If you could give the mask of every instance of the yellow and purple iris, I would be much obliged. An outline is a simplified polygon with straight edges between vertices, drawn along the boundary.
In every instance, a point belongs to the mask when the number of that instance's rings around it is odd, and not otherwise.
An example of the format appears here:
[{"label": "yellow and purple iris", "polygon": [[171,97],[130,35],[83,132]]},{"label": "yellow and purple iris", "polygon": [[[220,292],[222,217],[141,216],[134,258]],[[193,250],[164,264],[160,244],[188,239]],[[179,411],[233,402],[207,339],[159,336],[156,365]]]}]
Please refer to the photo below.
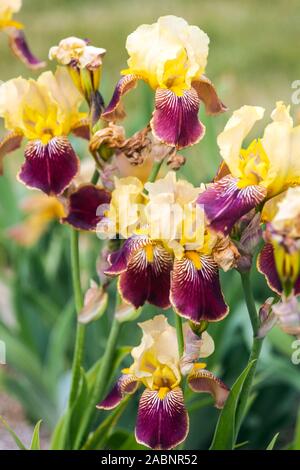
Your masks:
[{"label": "yellow and purple iris", "polygon": [[266,277],[269,287],[278,294],[287,298],[291,295],[295,296],[300,295],[300,187],[297,187],[289,189],[283,197],[268,201],[264,208],[262,215],[263,219],[266,223],[266,229],[264,233],[265,244],[258,258],[258,270]]},{"label": "yellow and purple iris", "polygon": [[0,86],[0,115],[4,120],[5,128],[10,132],[0,143],[0,160],[1,164],[4,156],[20,147],[24,137],[28,142],[25,148],[25,161],[18,175],[20,181],[29,187],[39,189],[49,195],[59,195],[67,188],[79,170],[79,160],[67,137],[70,132],[85,137],[89,132],[86,119],[86,114],[78,111],[83,99],[73,83],[66,69],[58,68],[55,74],[51,72],[45,72],[36,80],[31,79],[27,80],[20,77],[6,82]]},{"label": "yellow and purple iris", "polygon": [[[138,308],[147,301],[161,308],[168,308],[171,304],[178,314],[197,323],[201,321],[219,321],[229,312],[221,290],[219,279],[219,267],[222,263],[216,261],[215,256],[220,240],[217,234],[205,227],[203,213],[197,207],[195,202],[201,189],[195,188],[189,183],[183,180],[176,181],[175,172],[169,172],[166,177],[145,185],[147,196],[143,191],[143,186],[137,178],[131,178],[131,184],[122,184],[122,180],[117,181],[117,189],[113,192],[110,208],[106,214],[107,218],[113,219],[117,232],[126,239],[119,250],[110,254],[108,259],[110,266],[105,273],[110,276],[119,276],[119,290],[124,300]],[[224,247],[223,251],[226,255],[225,270],[234,265],[234,252]],[[218,251],[218,259],[222,257]]]},{"label": "yellow and purple iris", "polygon": [[201,357],[208,357],[214,351],[214,344],[212,338],[205,332],[200,340],[185,323],[185,352],[182,358],[179,357],[176,333],[175,328],[169,325],[166,316],[159,315],[150,320],[139,324],[143,334],[140,345],[132,349],[133,364],[127,369],[123,370],[123,374],[106,398],[99,404],[97,408],[107,410],[115,408],[127,394],[134,394],[141,383],[145,388],[140,399],[135,433],[137,441],[142,444],[154,449],[172,449],[185,440],[189,429],[189,417],[185,407],[183,393],[181,387],[183,376],[187,375],[187,383],[194,392],[210,393],[214,397],[216,407],[222,408],[227,398],[229,390],[225,384],[205,368],[207,364],[196,362]]},{"label": "yellow and purple iris", "polygon": [[13,20],[13,15],[18,12],[21,8],[22,4],[22,0],[1,0],[0,7],[0,32],[3,31],[8,35],[11,49],[17,57],[31,69],[37,69],[45,66],[45,62],[43,62],[36,58],[31,52],[27,44],[23,30],[23,25],[17,21]]},{"label": "yellow and purple iris", "polygon": [[272,122],[266,127],[262,138],[253,141],[246,150],[242,148],[242,142],[257,121],[263,119],[264,109],[260,107],[250,106],[244,106],[233,113],[224,130],[218,137],[218,143],[223,161],[221,168],[214,183],[208,185],[207,190],[200,195],[198,201],[203,207],[209,224],[214,230],[228,234],[238,219],[267,199],[271,198],[291,187],[300,184],[300,126],[293,127],[293,121],[289,113],[289,108],[279,101],[271,115]]},{"label": "yellow and purple iris", "polygon": [[200,101],[204,102],[208,114],[217,114],[227,109],[220,100],[212,84],[204,74],[207,62],[209,38],[198,26],[190,26],[184,19],[171,15],[158,18],[157,23],[139,26],[127,39],[126,46],[129,55],[128,68],[121,72],[123,76],[118,83],[111,101],[102,115],[105,120],[114,121],[125,116],[121,103],[122,96],[135,86],[138,80],[144,80],[155,92],[155,109],[151,123],[152,132],[158,139],[171,146],[182,148],[195,144],[204,136],[205,126],[197,120]]}]

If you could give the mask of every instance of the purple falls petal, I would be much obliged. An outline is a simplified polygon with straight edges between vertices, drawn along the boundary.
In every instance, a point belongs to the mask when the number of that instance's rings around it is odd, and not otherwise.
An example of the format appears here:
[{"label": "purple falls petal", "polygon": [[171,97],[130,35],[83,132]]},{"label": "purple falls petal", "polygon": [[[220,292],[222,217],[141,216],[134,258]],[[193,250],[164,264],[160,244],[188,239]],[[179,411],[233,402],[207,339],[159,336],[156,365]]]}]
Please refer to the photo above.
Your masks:
[{"label": "purple falls petal", "polygon": [[179,149],[195,144],[201,140],[205,133],[205,126],[198,120],[198,112],[200,102],[196,91],[192,88],[184,92],[183,96],[178,96],[170,90],[166,89],[157,89],[155,99],[155,109],[151,123],[152,132],[157,138],[166,144],[171,146],[175,146]]},{"label": "purple falls petal", "polygon": [[118,250],[109,254],[108,258],[109,268],[104,271],[104,274],[110,276],[115,276],[120,274],[126,270],[129,257],[130,253],[132,249],[132,238],[130,238],[124,242],[122,247]]},{"label": "purple falls petal", "polygon": [[30,141],[25,148],[25,162],[22,166],[19,176],[20,181],[29,187],[39,189],[49,195],[59,195],[67,188],[77,173],[79,168],[79,160],[70,143],[66,137],[53,137],[45,146],[40,140]]},{"label": "purple falls petal", "polygon": [[188,382],[190,389],[196,392],[208,393],[212,395],[215,401],[215,406],[222,409],[229,394],[230,390],[221,380],[209,371],[204,369],[200,369],[194,368],[188,377]]},{"label": "purple falls petal", "polygon": [[204,255],[199,255],[201,268],[197,269],[193,261],[185,256],[182,260],[175,259],[174,266],[171,277],[171,292],[170,296],[171,304],[179,315],[189,319],[195,323],[199,323],[203,320],[212,322],[221,320],[226,316],[229,310],[225,302],[221,289],[219,278],[218,266],[210,256]]},{"label": "purple falls petal", "polygon": [[160,449],[167,450],[172,449],[177,446],[186,439],[189,428],[189,420],[187,412],[184,405],[184,400],[182,391],[178,386],[173,390],[169,391],[163,399],[159,398],[158,392],[147,389],[143,392],[139,405],[138,415],[135,434],[137,442],[147,446],[153,449]]},{"label": "purple falls petal", "polygon": [[263,201],[266,195],[266,189],[257,185],[252,185],[241,188],[238,187],[238,180],[229,175],[225,177],[210,185],[198,198],[197,203],[203,206],[208,222],[214,230],[228,234],[231,230],[234,224],[244,215]]},{"label": "purple falls petal", "polygon": [[97,405],[97,409],[102,409],[109,410],[114,408],[119,405],[122,400],[126,394],[133,394],[137,389],[139,384],[136,378],[133,375],[128,374],[122,375],[103,401]]},{"label": "purple falls petal", "polygon": [[262,273],[265,277],[268,285],[272,290],[281,295],[283,291],[283,287],[278,274],[277,271],[275,262],[274,251],[273,245],[270,243],[266,243],[259,255],[257,261],[257,265],[258,271]]},{"label": "purple falls petal", "polygon": [[91,184],[82,186],[72,193],[69,198],[69,209],[67,217],[62,220],[68,223],[77,229],[82,230],[95,230],[98,224],[102,219],[104,211],[98,211],[101,206],[109,204],[111,197],[110,193],[107,191]]},{"label": "purple falls petal", "polygon": [[122,77],[117,84],[113,95],[111,100],[109,104],[100,117],[108,121],[114,121],[123,119],[126,115],[121,102],[122,96],[135,87],[139,78],[137,75],[129,74]]},{"label": "purple falls petal", "polygon": [[[110,256],[109,260],[112,264],[110,268],[104,272],[108,275],[115,275],[120,273],[119,286],[120,293],[125,301],[131,303],[136,309],[142,306],[146,301],[161,308],[168,308],[170,305],[169,297],[170,287],[170,274],[172,267],[172,258],[169,252],[165,250],[161,244],[151,242],[145,237],[133,237],[127,240],[122,249],[114,255]],[[147,258],[147,249],[153,250],[153,258],[151,262]]]},{"label": "purple falls petal", "polygon": [[20,147],[22,142],[23,136],[22,134],[14,132],[10,132],[10,133],[6,135],[3,139],[0,140],[0,175],[4,174],[3,173],[3,158],[8,154],[12,152]]},{"label": "purple falls petal", "polygon": [[9,38],[10,46],[14,54],[28,67],[32,69],[37,69],[45,67],[46,65],[45,61],[41,61],[33,55],[28,46],[24,33],[21,29],[13,28],[9,28]]}]

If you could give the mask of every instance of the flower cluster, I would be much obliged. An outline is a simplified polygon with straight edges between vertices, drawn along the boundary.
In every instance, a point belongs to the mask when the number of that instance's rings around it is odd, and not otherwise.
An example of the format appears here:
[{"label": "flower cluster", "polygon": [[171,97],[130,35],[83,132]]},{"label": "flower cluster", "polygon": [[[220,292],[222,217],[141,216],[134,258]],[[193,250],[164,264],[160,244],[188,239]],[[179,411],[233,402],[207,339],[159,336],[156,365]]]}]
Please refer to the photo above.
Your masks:
[{"label": "flower cluster", "polygon": [[[122,71],[111,100],[106,108],[100,92],[102,61],[106,51],[76,37],[65,38],[49,50],[49,58],[58,62],[57,72],[44,72],[36,80],[16,78],[0,85],[0,115],[8,132],[0,142],[0,163],[2,172],[4,156],[18,149],[25,138],[25,159],[18,175],[19,182],[42,192],[30,199],[24,210],[31,212],[25,222],[11,229],[10,236],[23,245],[34,244],[54,218],[78,230],[96,232],[105,242],[98,265],[100,284],[92,283],[79,316],[80,323],[92,321],[104,312],[108,299],[107,288],[113,278],[118,277],[118,288],[122,301],[115,315],[119,322],[133,320],[147,302],[161,309],[172,308],[181,327],[182,317],[188,320],[183,325],[182,340],[163,314],[140,324],[143,334],[141,344],[131,350],[133,361],[104,400],[102,394],[99,409],[113,409],[128,394],[133,394],[141,383],[145,388],[140,400],[136,429],[137,441],[152,448],[172,449],[186,438],[188,430],[188,416],[184,403],[184,381],[194,392],[210,392],[221,409],[230,390],[198,361],[214,352],[213,340],[206,331],[212,322],[219,322],[230,312],[222,292],[219,270],[236,269],[242,273],[250,271],[254,255],[259,251],[257,267],[276,296],[264,304],[258,319],[260,330],[253,333],[262,337],[276,321],[289,334],[300,335],[300,312],[297,297],[300,293],[300,126],[294,127],[289,107],[278,101],[263,134],[245,147],[243,143],[256,122],[263,119],[264,109],[258,106],[243,106],[232,114],[217,140],[222,160],[214,180],[206,184],[200,182],[196,187],[175,174],[186,161],[179,150],[197,143],[205,136],[205,128],[198,118],[200,103],[204,103],[207,114],[215,115],[227,110],[209,79],[204,75],[208,56],[209,37],[202,30],[175,16],[165,16],[152,25],[143,25],[127,37],[128,67]],[[153,116],[145,128],[128,137],[118,121],[126,117],[121,98],[140,81],[145,81],[156,94]],[[20,8],[20,2],[5,0],[0,7],[0,28],[8,32],[31,65],[38,65],[24,45],[21,26],[12,20],[12,14]],[[88,144],[91,159],[79,159],[75,138],[83,138]],[[87,176],[85,170],[86,162],[95,174]],[[81,105],[88,105],[88,112],[82,112]]]}]

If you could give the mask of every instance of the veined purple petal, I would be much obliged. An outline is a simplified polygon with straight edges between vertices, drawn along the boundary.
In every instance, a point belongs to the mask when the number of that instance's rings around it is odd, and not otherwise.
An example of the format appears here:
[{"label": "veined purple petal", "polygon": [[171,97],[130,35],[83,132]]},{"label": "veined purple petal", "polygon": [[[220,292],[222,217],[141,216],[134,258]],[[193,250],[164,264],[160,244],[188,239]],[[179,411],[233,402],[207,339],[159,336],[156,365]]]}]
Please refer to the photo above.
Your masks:
[{"label": "veined purple petal", "polygon": [[60,195],[69,185],[78,172],[79,166],[79,160],[67,138],[62,136],[53,138],[45,145],[39,140],[30,141],[25,148],[25,162],[22,166],[21,170],[19,174],[19,178],[23,183],[29,187],[39,189],[49,195]]},{"label": "veined purple petal", "polygon": [[103,401],[97,405],[97,409],[102,409],[109,410],[114,408],[119,405],[122,400],[126,394],[133,394],[137,389],[139,384],[137,380],[133,375],[129,374],[125,374],[120,377],[117,382],[109,393]]},{"label": "veined purple petal", "polygon": [[68,223],[77,229],[82,230],[95,230],[102,217],[98,211],[100,206],[105,204],[109,204],[112,195],[107,191],[91,184],[82,186],[72,193],[69,198],[69,211],[67,216],[62,220]]},{"label": "veined purple petal", "polygon": [[208,393],[212,395],[215,401],[215,406],[218,408],[223,408],[224,405],[230,391],[228,387],[217,377],[209,371],[204,369],[200,369],[194,368],[188,377],[188,383],[190,388],[195,392],[199,392]]},{"label": "veined purple petal", "polygon": [[[115,276],[120,274],[125,271],[126,271],[127,267],[128,260],[131,252],[134,249],[133,238],[130,238],[125,241],[120,249],[108,255],[108,262],[110,265],[110,267],[104,271],[104,274],[111,276]],[[139,248],[139,244],[137,241],[137,249]]]},{"label": "veined purple petal", "polygon": [[250,185],[240,189],[237,184],[239,181],[231,176],[226,176],[218,181],[210,185],[204,192],[200,194],[197,203],[203,206],[208,222],[214,230],[228,234],[238,219],[262,202],[266,195],[266,189],[257,185]]},{"label": "veined purple petal", "polygon": [[165,250],[161,244],[152,242],[145,237],[132,237],[124,244],[123,248],[115,254],[110,256],[109,261],[113,264],[104,274],[111,275],[120,274],[119,283],[120,292],[124,300],[132,304],[136,309],[140,307],[147,301],[161,308],[168,308],[170,304],[169,300],[170,282],[170,274],[172,267],[172,258],[169,252]]},{"label": "veined purple petal", "polygon": [[178,96],[170,90],[166,89],[157,89],[155,97],[155,109],[151,123],[152,132],[157,138],[166,144],[171,146],[175,146],[179,149],[195,144],[201,140],[205,133],[205,126],[198,120],[198,113],[200,102],[196,91],[192,88],[184,92],[183,96]]},{"label": "veined purple petal", "polygon": [[159,398],[159,392],[147,389],[144,391],[140,400],[135,434],[137,442],[154,449],[161,449],[165,450],[172,449],[177,446],[186,439],[189,428],[189,420],[187,412],[184,405],[184,400],[182,391],[178,386],[167,393],[164,398]]},{"label": "veined purple petal", "polygon": [[192,82],[192,86],[197,92],[199,98],[205,105],[206,113],[213,115],[221,113],[227,111],[228,109],[220,99],[218,96],[215,88],[211,81],[204,75],[201,78]]},{"label": "veined purple petal", "polygon": [[283,287],[278,274],[277,271],[275,262],[274,251],[273,245],[270,243],[266,243],[259,255],[257,261],[257,265],[258,271],[262,273],[265,277],[268,285],[272,290],[281,295],[283,291]]},{"label": "veined purple petal", "polygon": [[118,82],[115,89],[111,100],[109,104],[100,117],[108,121],[114,121],[122,119],[126,116],[126,114],[123,108],[121,101],[122,96],[135,87],[139,78],[137,75],[129,74],[122,77]]},{"label": "veined purple petal", "polygon": [[199,262],[201,266],[197,268],[194,262],[186,256],[179,260],[176,258],[171,276],[171,289],[170,300],[172,305],[178,314],[183,317],[189,319],[195,323],[199,323],[203,320],[208,321],[219,321],[227,315],[229,309],[224,300],[220,285],[218,267],[211,256],[194,254],[199,257]]},{"label": "veined purple petal", "polygon": [[41,61],[32,54],[28,46],[24,33],[21,29],[13,28],[9,28],[9,38],[10,46],[15,55],[28,67],[32,69],[38,69],[46,66],[46,63],[43,61]]},{"label": "veined purple petal", "polygon": [[14,132],[10,132],[10,133],[6,135],[3,139],[0,140],[0,175],[4,174],[3,173],[3,159],[7,154],[12,152],[20,147],[22,142],[23,136],[22,134]]}]

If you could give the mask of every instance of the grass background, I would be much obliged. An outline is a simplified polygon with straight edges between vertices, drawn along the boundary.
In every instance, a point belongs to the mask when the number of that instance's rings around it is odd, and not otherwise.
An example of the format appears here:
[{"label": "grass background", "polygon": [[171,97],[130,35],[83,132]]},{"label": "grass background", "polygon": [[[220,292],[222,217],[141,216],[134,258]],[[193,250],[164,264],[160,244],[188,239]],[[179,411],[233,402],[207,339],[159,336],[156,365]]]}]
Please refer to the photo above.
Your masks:
[{"label": "grass background", "polygon": [[[291,83],[300,77],[299,36],[300,0],[244,0],[149,0],[145,2],[134,0],[84,0],[24,0],[24,6],[17,18],[25,24],[27,37],[32,49],[41,58],[46,58],[49,48],[63,38],[72,35],[90,38],[93,44],[107,49],[104,65],[102,91],[106,101],[110,98],[120,70],[126,65],[125,39],[139,24],[153,22],[163,14],[175,14],[184,17],[189,23],[198,25],[207,32],[211,40],[207,74],[216,85],[221,96],[231,111],[244,104],[262,105],[267,108],[266,122],[276,100],[291,101]],[[6,341],[8,365],[0,369],[0,387],[19,399],[31,420],[43,418],[45,427],[52,429],[64,406],[68,386],[74,336],[74,315],[69,268],[69,233],[67,228],[54,224],[48,234],[32,249],[23,249],[16,246],[7,236],[6,229],[23,218],[18,206],[27,192],[15,179],[16,169],[23,157],[21,152],[5,161],[6,173],[0,180],[0,275],[2,290],[0,306],[0,338]],[[277,447],[287,446],[293,437],[299,401],[300,383],[300,368],[291,363],[292,339],[275,328],[265,342],[251,408],[240,435],[240,442],[246,441],[245,447],[264,449],[276,432],[280,432]],[[217,346],[216,352],[209,360],[209,367],[231,385],[246,364],[251,340],[250,326],[241,297],[241,290],[237,273],[232,272],[222,275],[223,288],[232,313],[221,323],[210,328]],[[215,138],[228,118],[228,114],[214,118],[204,118],[207,129],[206,137],[200,144],[183,152],[189,158],[181,173],[195,184],[208,180],[213,176],[219,161]],[[218,412],[206,404],[205,398],[187,396],[191,417],[191,432],[186,445],[188,449],[207,448],[211,439]],[[135,92],[126,97],[128,116],[125,124],[128,134],[138,130],[150,119],[153,103],[153,94],[142,83]],[[110,322],[106,316],[89,327],[86,369],[103,353]],[[0,33],[0,80],[6,80],[19,75],[36,77],[11,55],[4,35]],[[86,286],[90,277],[95,275],[95,261],[101,249],[100,242],[91,235],[82,236],[81,252],[83,281]],[[134,448],[135,444],[127,430],[133,431],[137,402],[133,400],[120,423],[120,429],[111,437],[110,447]],[[259,306],[270,294],[262,277],[253,272],[256,299]],[[121,340],[122,345],[135,345],[140,336],[134,324],[129,324],[124,329]],[[153,309],[146,306],[140,319],[145,319],[153,313]],[[292,111],[296,119],[298,111],[295,106]],[[105,413],[99,413],[99,421],[105,417]]]}]

